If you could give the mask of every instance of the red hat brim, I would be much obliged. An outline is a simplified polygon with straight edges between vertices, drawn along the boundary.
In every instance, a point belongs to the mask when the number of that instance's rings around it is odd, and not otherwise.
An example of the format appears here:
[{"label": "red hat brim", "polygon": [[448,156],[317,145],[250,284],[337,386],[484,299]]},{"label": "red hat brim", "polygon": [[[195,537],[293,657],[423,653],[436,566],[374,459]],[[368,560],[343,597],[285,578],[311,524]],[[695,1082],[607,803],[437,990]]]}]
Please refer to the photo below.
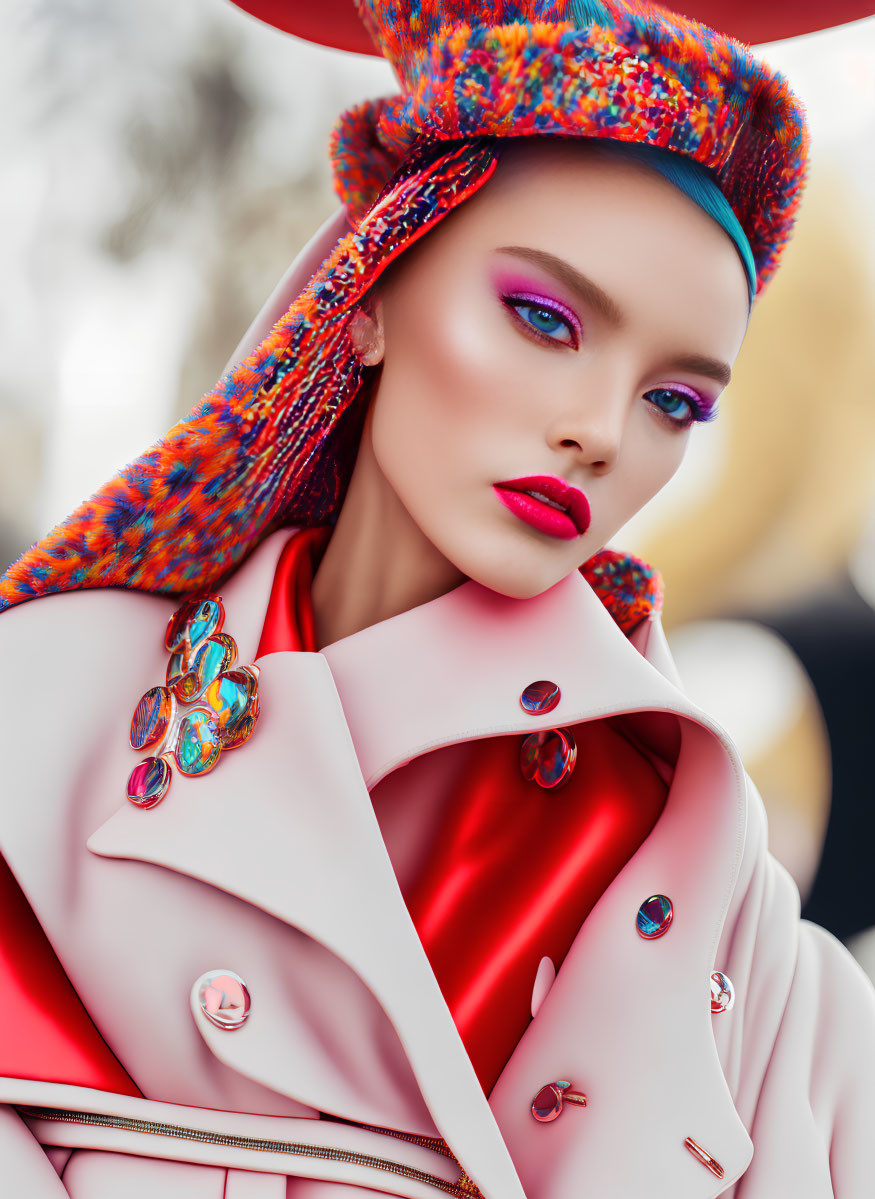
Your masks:
[{"label": "red hat brim", "polygon": [[[872,15],[872,0],[776,0],[765,5],[761,0],[684,0],[681,4],[665,5],[669,10],[695,20],[749,44],[758,44],[783,39],[833,27]],[[239,7],[261,20],[305,40],[344,50],[375,55],[379,54],[358,16],[353,0],[319,0],[318,5],[309,0],[231,0]]]}]

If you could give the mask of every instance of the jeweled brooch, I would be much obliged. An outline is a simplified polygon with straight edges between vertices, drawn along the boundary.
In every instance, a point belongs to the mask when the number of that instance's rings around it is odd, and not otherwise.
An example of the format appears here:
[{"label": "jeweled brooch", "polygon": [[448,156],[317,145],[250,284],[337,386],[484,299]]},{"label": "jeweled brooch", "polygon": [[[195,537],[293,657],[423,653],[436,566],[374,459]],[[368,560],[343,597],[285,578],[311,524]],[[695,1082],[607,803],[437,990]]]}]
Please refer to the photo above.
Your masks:
[{"label": "jeweled brooch", "polygon": [[127,783],[127,798],[139,808],[152,808],[166,796],[172,779],[172,762],[184,776],[199,776],[213,770],[223,752],[241,746],[251,735],[259,714],[257,666],[235,666],[238,652],[234,639],[222,630],[225,613],[220,597],[208,597],[186,602],[170,619],[165,636],[165,647],[170,654],[164,685],[150,688],[139,701],[131,722],[130,743],[135,750],[151,749],[152,755],[136,764]]}]

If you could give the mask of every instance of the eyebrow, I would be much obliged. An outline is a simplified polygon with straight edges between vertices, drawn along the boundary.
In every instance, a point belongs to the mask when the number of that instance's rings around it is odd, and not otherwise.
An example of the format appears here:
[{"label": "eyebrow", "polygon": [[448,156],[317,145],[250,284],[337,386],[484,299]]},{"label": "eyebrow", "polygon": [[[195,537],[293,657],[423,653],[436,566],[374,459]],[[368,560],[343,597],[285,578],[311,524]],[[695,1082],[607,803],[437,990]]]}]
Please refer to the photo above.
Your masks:
[{"label": "eyebrow", "polygon": [[720,383],[722,387],[727,387],[731,380],[732,373],[728,364],[720,360],[696,354],[680,355],[672,360],[671,365],[675,367],[708,377]]},{"label": "eyebrow", "polygon": [[[612,298],[592,280],[561,258],[533,247],[519,246],[503,246],[498,248],[499,253],[507,254],[535,264],[551,274],[576,294],[580,300],[600,314],[607,323],[616,328],[622,328],[626,322],[623,312]],[[731,370],[729,365],[721,360],[698,354],[684,354],[673,359],[670,365],[679,369],[690,371],[712,379],[726,387],[731,379]]]}]

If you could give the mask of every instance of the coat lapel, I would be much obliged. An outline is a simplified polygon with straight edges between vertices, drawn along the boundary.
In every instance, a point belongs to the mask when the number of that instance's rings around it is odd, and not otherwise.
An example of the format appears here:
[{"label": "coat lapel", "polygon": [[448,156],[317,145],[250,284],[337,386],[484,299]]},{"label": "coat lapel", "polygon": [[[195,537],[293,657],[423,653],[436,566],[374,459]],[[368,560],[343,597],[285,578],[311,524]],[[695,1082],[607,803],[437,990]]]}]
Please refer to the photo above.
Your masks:
[{"label": "coat lapel", "polygon": [[[262,717],[251,743],[226,757],[209,779],[175,779],[172,797],[146,815],[125,802],[87,840],[93,854],[155,863],[227,891],[305,932],[349,965],[369,988],[393,1023],[437,1128],[488,1199],[570,1194],[610,1175],[610,1131],[622,1141],[618,1154],[631,1186],[597,1185],[593,1194],[648,1193],[649,1166],[681,1182],[672,1194],[708,1199],[724,1188],[683,1150],[683,1137],[690,1134],[723,1163],[727,1180],[749,1162],[750,1143],[732,1104],[714,1047],[708,1004],[708,977],[739,863],[745,822],[744,776],[730,743],[619,631],[583,578],[576,573],[535,600],[509,601],[473,583],[313,654],[272,653],[259,661]],[[395,767],[442,744],[545,727],[518,705],[521,689],[539,677],[559,682],[564,699],[548,720],[563,725],[622,711],[654,709],[686,715],[681,763],[660,823],[587,920],[539,1013],[487,1103],[405,907],[367,791]],[[278,533],[225,587],[226,628],[237,639],[243,663],[254,657],[276,560],[287,534]],[[572,1109],[553,1125],[536,1125],[528,1109],[540,1085],[573,1072],[575,1084],[592,1093],[590,1109]],[[672,934],[653,944],[640,940],[633,926],[638,904],[654,891],[671,895],[677,911]],[[201,1028],[216,1053],[245,1055],[245,1038]],[[295,1079],[295,1098],[320,1108],[319,1079]],[[661,642],[657,625],[651,638],[656,660]]]},{"label": "coat lapel", "polygon": [[[241,898],[305,932],[350,966],[375,996],[393,1023],[438,1129],[488,1196],[524,1199],[516,1171],[438,987],[403,900],[370,801],[327,661],[321,654],[276,653],[259,660],[261,720],[250,743],[225,758],[207,779],[175,778],[169,798],[146,814],[125,802],[87,839],[87,849],[98,855],[153,863],[201,880]],[[227,629],[238,642],[242,662],[251,661],[265,611],[270,582],[263,554],[255,587],[242,571],[223,593]],[[218,1056],[244,1073],[264,1070],[247,1060],[246,1028],[232,1037],[200,1021],[201,1031]],[[287,1083],[295,1099],[324,1110],[336,1110],[316,1077],[296,1077]],[[216,835],[216,829],[232,830],[232,835]]]},{"label": "coat lapel", "polygon": [[[709,975],[741,863],[747,812],[746,778],[735,748],[722,730],[682,694],[658,619],[636,636],[637,646],[623,635],[581,575],[576,573],[536,599],[513,601],[470,583],[435,601],[324,649],[338,688],[361,768],[369,787],[412,757],[461,740],[566,725],[618,713],[647,710],[680,716],[681,748],[665,812],[643,846],[616,878],[582,928],[551,990],[489,1098],[528,1195],[562,1198],[584,1188],[599,1195],[648,1194],[659,1177],[677,1199],[712,1199],[748,1167],[753,1147],[733,1103],[719,1062],[712,1027],[711,1013]],[[540,1125],[531,1118],[529,1103],[544,1083],[567,1077],[591,1096],[587,1110],[570,1108],[554,1124]],[[638,905],[655,892],[670,896],[676,914],[669,934],[651,943],[637,935]],[[563,699],[546,720],[521,710],[519,696],[527,684],[544,677],[560,684]],[[689,1135],[722,1165],[723,1178],[714,1177],[683,1145]]]}]

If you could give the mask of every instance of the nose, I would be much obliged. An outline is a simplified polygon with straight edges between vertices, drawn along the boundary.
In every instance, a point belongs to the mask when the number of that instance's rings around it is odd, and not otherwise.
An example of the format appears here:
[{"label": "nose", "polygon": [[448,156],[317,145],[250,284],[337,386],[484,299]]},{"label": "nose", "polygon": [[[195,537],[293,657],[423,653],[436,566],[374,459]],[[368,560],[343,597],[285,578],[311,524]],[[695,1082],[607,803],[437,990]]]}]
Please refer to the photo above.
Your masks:
[{"label": "nose", "polygon": [[617,388],[613,393],[605,391],[583,397],[577,396],[563,407],[563,411],[555,416],[547,433],[551,448],[559,450],[572,450],[581,461],[599,473],[607,473],[616,466],[620,453],[629,410],[628,396],[623,396]]}]

